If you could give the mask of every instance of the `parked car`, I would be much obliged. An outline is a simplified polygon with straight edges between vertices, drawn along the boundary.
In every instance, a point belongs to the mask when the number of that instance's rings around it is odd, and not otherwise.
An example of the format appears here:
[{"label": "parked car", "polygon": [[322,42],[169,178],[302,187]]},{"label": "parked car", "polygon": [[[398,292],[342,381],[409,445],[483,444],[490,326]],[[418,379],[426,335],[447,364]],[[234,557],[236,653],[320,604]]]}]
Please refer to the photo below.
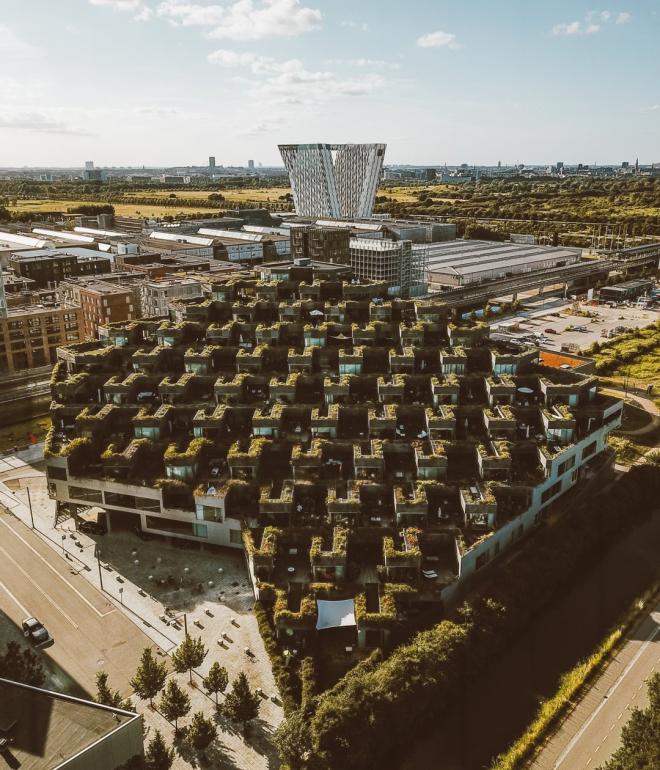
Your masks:
[{"label": "parked car", "polygon": [[552,328],[547,328],[544,330],[546,334],[551,334],[556,335],[560,333],[556,330]]},{"label": "parked car", "polygon": [[88,521],[81,521],[78,526],[78,531],[86,534],[93,535],[104,535],[107,533],[107,529],[104,523],[100,522]]},{"label": "parked car", "polygon": [[29,639],[34,644],[39,645],[45,643],[50,639],[50,635],[44,625],[37,619],[32,617],[31,617],[22,621],[22,629],[25,637]]}]

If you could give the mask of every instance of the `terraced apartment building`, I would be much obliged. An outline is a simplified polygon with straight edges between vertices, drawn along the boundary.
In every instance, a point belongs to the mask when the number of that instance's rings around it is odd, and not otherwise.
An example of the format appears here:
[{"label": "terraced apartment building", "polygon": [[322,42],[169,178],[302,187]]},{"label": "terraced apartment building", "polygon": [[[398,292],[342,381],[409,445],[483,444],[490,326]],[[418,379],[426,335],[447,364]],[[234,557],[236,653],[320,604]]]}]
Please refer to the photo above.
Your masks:
[{"label": "terraced apartment building", "polygon": [[620,424],[623,402],[599,393],[595,377],[540,366],[537,348],[521,348],[490,340],[488,325],[455,320],[440,299],[390,300],[385,282],[354,283],[346,280],[262,280],[245,273],[213,284],[211,296],[178,303],[177,320],[147,319],[106,325],[100,341],[61,347],[52,379],[52,429],[45,446],[50,496],[72,510],[101,505],[113,518],[127,518],[143,531],[244,549],[256,596],[274,603],[277,632],[292,643],[302,644],[318,623],[316,599],[352,599],[360,646],[380,645],[394,624],[410,609],[450,598],[463,578],[484,567],[538,522],[552,503],[577,482],[606,447],[608,433]]}]

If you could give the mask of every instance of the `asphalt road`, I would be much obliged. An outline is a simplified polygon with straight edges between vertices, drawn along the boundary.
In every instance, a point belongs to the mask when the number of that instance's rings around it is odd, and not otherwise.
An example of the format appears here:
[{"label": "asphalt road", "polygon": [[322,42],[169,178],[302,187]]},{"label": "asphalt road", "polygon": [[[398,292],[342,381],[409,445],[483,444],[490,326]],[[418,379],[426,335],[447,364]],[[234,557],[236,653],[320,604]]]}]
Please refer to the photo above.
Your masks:
[{"label": "asphalt road", "polygon": [[147,636],[81,575],[77,574],[75,568],[16,518],[2,510],[0,514],[0,607],[18,626],[26,616],[36,616],[48,629],[54,642],[41,651],[49,656],[90,694],[95,692],[95,675],[98,670],[107,671],[112,686],[126,695],[130,694],[129,679],[133,676],[139,656],[146,646],[155,647]]},{"label": "asphalt road", "polygon": [[532,770],[574,770],[578,768],[596,768],[608,760],[620,744],[621,732],[633,708],[644,708],[648,703],[646,680],[660,665],[660,600],[654,606],[628,634],[627,640],[606,670],[596,681],[553,737],[548,742],[531,765]]}]

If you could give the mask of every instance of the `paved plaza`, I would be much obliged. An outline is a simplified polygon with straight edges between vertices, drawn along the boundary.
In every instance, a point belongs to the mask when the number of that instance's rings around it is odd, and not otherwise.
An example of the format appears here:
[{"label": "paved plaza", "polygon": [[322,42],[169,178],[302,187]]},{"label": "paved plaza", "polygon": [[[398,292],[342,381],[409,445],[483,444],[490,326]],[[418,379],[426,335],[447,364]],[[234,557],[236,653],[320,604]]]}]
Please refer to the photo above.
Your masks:
[{"label": "paved plaza", "polygon": [[[16,623],[32,612],[51,628],[55,642],[46,652],[60,667],[92,692],[96,670],[108,671],[111,685],[130,695],[129,681],[143,647],[150,645],[166,657],[184,638],[184,624],[192,636],[201,636],[210,651],[198,674],[204,675],[215,660],[227,668],[230,682],[244,670],[252,686],[263,691],[261,711],[246,740],[232,725],[218,721],[219,738],[208,752],[208,767],[247,770],[278,767],[272,744],[272,732],[283,717],[269,663],[252,611],[253,599],[242,553],[219,549],[203,550],[194,544],[173,545],[160,538],[142,539],[132,532],[118,531],[91,537],[75,531],[73,519],[55,520],[55,503],[48,498],[40,444],[23,452],[0,459],[0,504],[6,511],[0,519],[2,547],[9,551],[15,539],[17,552],[9,555],[30,575],[31,584],[11,560],[5,559],[0,579],[0,605]],[[202,691],[200,676],[193,677],[197,687],[189,687],[187,675],[170,674],[191,694],[192,712],[201,709],[210,717],[215,705]],[[147,725],[146,743],[154,729],[160,729],[170,741],[174,731],[161,714],[135,699]],[[198,758],[185,752],[173,765],[177,770],[197,766]]]}]

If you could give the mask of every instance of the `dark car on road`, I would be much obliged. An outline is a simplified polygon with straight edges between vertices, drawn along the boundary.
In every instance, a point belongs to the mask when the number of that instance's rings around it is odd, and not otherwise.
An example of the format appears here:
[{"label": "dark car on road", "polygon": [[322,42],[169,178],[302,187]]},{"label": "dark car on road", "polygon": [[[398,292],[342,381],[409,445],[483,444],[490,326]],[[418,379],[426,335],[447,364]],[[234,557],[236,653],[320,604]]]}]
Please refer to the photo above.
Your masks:
[{"label": "dark car on road", "polygon": [[22,623],[22,629],[25,637],[37,645],[39,645],[49,641],[50,636],[45,626],[40,621],[33,617],[25,619]]},{"label": "dark car on road", "polygon": [[555,335],[560,333],[556,330],[552,328],[547,328],[544,330],[546,334],[551,334]]}]

